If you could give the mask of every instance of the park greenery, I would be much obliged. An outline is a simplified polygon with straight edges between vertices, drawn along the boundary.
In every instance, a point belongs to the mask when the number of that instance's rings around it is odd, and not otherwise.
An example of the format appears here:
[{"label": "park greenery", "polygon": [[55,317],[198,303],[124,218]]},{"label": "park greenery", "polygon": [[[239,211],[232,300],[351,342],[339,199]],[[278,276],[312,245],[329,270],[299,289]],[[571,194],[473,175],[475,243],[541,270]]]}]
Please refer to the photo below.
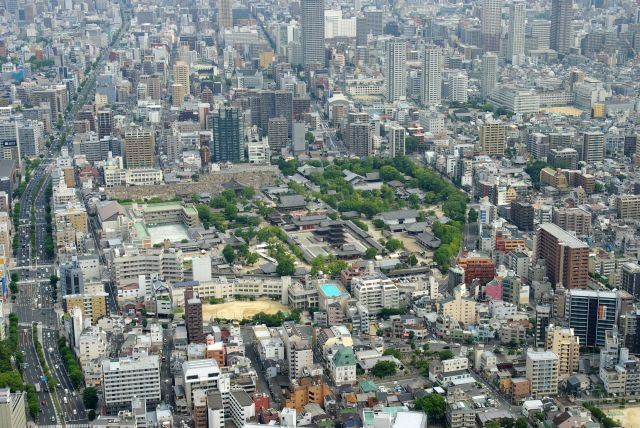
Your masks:
[{"label": "park greenery", "polygon": [[432,393],[416,399],[415,404],[415,409],[421,410],[428,415],[429,421],[431,423],[444,422],[446,411],[446,403],[445,398],[441,395],[436,393]]},{"label": "park greenery", "polygon": [[371,372],[374,376],[381,378],[396,375],[396,366],[394,362],[388,361],[384,361],[379,361],[372,367]]},{"label": "park greenery", "polygon": [[278,327],[282,325],[282,323],[288,321],[299,322],[301,317],[301,311],[295,309],[288,313],[280,311],[274,314],[268,314],[264,312],[259,312],[249,319],[242,320],[240,324],[264,324],[268,327]]},{"label": "park greenery", "polygon": [[538,160],[529,162],[525,168],[525,172],[530,176],[532,183],[536,188],[540,188],[540,173],[543,168],[550,166],[546,162]]},{"label": "park greenery", "polygon": [[345,269],[349,267],[346,261],[336,259],[334,255],[331,255],[326,258],[320,255],[318,255],[312,260],[311,265],[311,274],[316,275],[321,272],[328,275],[332,277],[337,277]]},{"label": "park greenery", "polygon": [[12,312],[9,316],[9,323],[8,334],[4,340],[0,341],[0,388],[9,388],[12,392],[25,391],[26,397],[27,409],[31,417],[36,418],[40,410],[40,405],[34,385],[24,383],[22,375],[24,360],[24,354],[18,350],[18,316]]},{"label": "park greenery", "polygon": [[80,387],[84,381],[84,377],[82,371],[79,366],[75,358],[73,353],[68,346],[65,338],[62,337],[58,339],[58,348],[68,372],[70,378],[73,383],[76,387]]},{"label": "park greenery", "polygon": [[[400,181],[408,188],[418,188],[424,192],[424,204],[428,205],[442,203],[443,212],[451,219],[463,222],[465,220],[467,199],[465,194],[454,185],[429,168],[419,166],[407,157],[401,156],[391,159],[371,157],[364,160],[356,159],[335,159],[332,164],[312,160],[311,165],[324,167],[323,172],[312,172],[309,179],[320,188],[320,192],[309,192],[314,197],[321,199],[333,208],[341,212],[355,211],[370,218],[382,212],[405,207],[406,203],[396,198],[393,189],[387,184],[391,181]],[[369,173],[378,172],[384,183],[380,190],[366,191],[357,191],[344,178],[343,169],[363,176]],[[296,160],[279,160],[280,171],[286,176],[293,175],[302,164]]]},{"label": "park greenery", "polygon": [[[239,205],[244,207],[255,195],[255,189],[247,187],[242,189],[239,195],[231,190],[225,190],[211,199],[210,204],[197,203],[196,208],[201,222],[204,228],[208,229],[213,226],[218,231],[223,232],[229,229],[234,229],[246,227],[255,227],[260,223],[260,219],[255,216],[240,215]],[[194,195],[193,200],[197,202],[197,195]]]},{"label": "park greenery", "polygon": [[96,388],[94,387],[88,387],[83,390],[82,396],[83,402],[86,408],[96,410],[98,405],[99,400]]},{"label": "park greenery", "polygon": [[583,405],[586,409],[590,411],[593,417],[598,421],[606,428],[612,428],[621,426],[619,423],[608,416],[600,409],[591,403],[586,401]]},{"label": "park greenery", "polygon": [[441,271],[446,272],[448,269],[450,264],[450,260],[458,254],[462,240],[463,223],[456,221],[451,221],[445,224],[439,222],[435,222],[432,227],[432,231],[435,236],[440,239],[441,243],[439,248],[434,252],[433,259],[440,269]]},{"label": "park greenery", "polygon": [[[462,241],[462,234],[467,212],[467,198],[464,192],[432,170],[418,165],[407,157],[397,157],[390,160],[372,157],[365,160],[353,159],[335,160],[333,164],[312,161],[311,165],[318,167],[322,166],[324,170],[310,173],[309,179],[320,188],[320,192],[313,192],[298,184],[295,190],[299,193],[303,193],[306,198],[310,197],[320,199],[340,212],[354,211],[371,219],[376,229],[385,229],[384,221],[373,217],[385,211],[404,208],[408,205],[414,208],[424,205],[441,204],[444,213],[450,221],[445,224],[435,223],[433,233],[442,241],[442,245],[434,252],[434,261],[442,272],[446,272],[450,266],[450,260],[458,254]],[[379,190],[365,191],[357,191],[344,178],[343,170],[349,170],[362,176],[377,171],[384,183]],[[418,188],[424,192],[424,201],[404,201],[395,197],[393,189],[387,184],[391,181],[400,181],[408,188]],[[285,175],[293,175],[302,164],[296,160],[280,160],[279,165],[281,172]],[[396,239],[389,239],[385,244],[386,250],[393,252],[401,249],[401,242]],[[477,211],[470,215],[470,220],[477,220]],[[375,254],[365,254],[366,259],[374,258]],[[360,227],[361,221],[353,222]]]}]

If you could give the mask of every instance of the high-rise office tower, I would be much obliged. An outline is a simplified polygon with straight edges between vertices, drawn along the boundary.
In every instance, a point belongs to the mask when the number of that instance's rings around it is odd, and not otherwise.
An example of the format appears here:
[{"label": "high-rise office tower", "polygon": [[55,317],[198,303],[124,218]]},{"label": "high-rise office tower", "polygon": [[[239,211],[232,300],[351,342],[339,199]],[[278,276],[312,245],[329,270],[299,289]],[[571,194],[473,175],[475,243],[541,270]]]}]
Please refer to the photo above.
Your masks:
[{"label": "high-rise office tower", "polygon": [[524,0],[514,0],[510,6],[509,21],[508,44],[508,60],[514,65],[520,65],[524,62],[525,40],[524,36],[525,32],[525,22],[526,8]]},{"label": "high-rise office tower", "polygon": [[497,83],[497,65],[498,57],[493,53],[485,53],[482,57],[481,91],[482,98],[488,97],[495,88]]},{"label": "high-rise office tower", "polygon": [[[183,61],[177,61],[173,68],[173,76],[172,97],[173,105],[177,106],[181,105],[184,100],[184,97],[190,93],[190,89],[189,68],[188,64]],[[175,86],[180,84],[180,87]]]},{"label": "high-rise office tower", "polygon": [[281,116],[279,117],[270,118],[268,122],[268,139],[270,149],[279,153],[282,149],[287,147],[289,143],[288,130],[288,124],[287,119]]},{"label": "high-rise office tower", "polygon": [[243,116],[237,108],[225,107],[212,115],[211,126],[213,134],[213,145],[212,156],[214,162],[228,162],[237,163],[242,161],[244,157],[244,146],[243,141],[244,135]]},{"label": "high-rise office tower", "polygon": [[382,35],[383,31],[383,10],[373,9],[371,10],[366,10],[364,13],[367,19],[370,33],[374,36]]},{"label": "high-rise office tower", "polygon": [[598,162],[602,162],[604,159],[604,134],[601,132],[585,132],[583,135],[583,160],[587,163]]},{"label": "high-rise office tower", "polygon": [[125,130],[125,140],[124,144],[125,154],[125,164],[126,168],[152,168],[155,163],[155,135],[154,130],[150,128],[133,127]]},{"label": "high-rise office tower", "polygon": [[398,124],[393,123],[387,127],[387,134],[390,154],[394,157],[397,156],[405,156],[405,137],[406,131],[404,127]]},{"label": "high-rise office tower", "polygon": [[314,65],[324,68],[325,60],[325,54],[324,41],[325,37],[324,0],[302,0],[302,36],[303,62],[305,66]]},{"label": "high-rise office tower", "polygon": [[109,109],[105,109],[97,111],[97,121],[98,139],[101,139],[106,136],[111,136],[113,129],[113,122],[112,111]]},{"label": "high-rise office tower", "polygon": [[19,148],[22,157],[35,157],[41,154],[44,147],[44,127],[42,121],[26,120],[18,123],[18,139],[20,147]]},{"label": "high-rise office tower", "polygon": [[573,14],[573,0],[552,0],[551,19],[550,48],[554,50],[559,54],[566,54],[570,51],[571,45],[571,40],[573,32],[572,24]]},{"label": "high-rise office tower", "polygon": [[369,28],[368,21],[366,16],[357,16],[356,19],[356,46],[366,46],[368,41]]},{"label": "high-rise office tower", "polygon": [[553,223],[543,223],[537,233],[536,246],[536,256],[535,260],[544,259],[548,278],[554,288],[561,283],[566,289],[587,288],[589,265],[589,246]]},{"label": "high-rise office tower", "polygon": [[543,50],[549,49],[550,43],[550,21],[541,19],[535,19],[527,22],[525,29],[526,36],[525,41],[525,48],[527,51],[532,50],[545,49]]},{"label": "high-rise office tower", "polygon": [[485,52],[500,52],[501,24],[501,16],[502,0],[482,0],[481,30],[483,46]]},{"label": "high-rise office tower", "polygon": [[427,106],[436,105],[441,103],[442,93],[442,79],[443,57],[442,49],[434,46],[425,46],[423,51],[422,90],[421,103]]},{"label": "high-rise office tower", "polygon": [[387,40],[386,49],[386,79],[387,89],[386,93],[387,101],[392,102],[406,99],[406,41],[398,39]]},{"label": "high-rise office tower", "polygon": [[287,119],[288,129],[288,136],[291,136],[293,109],[293,95],[291,91],[283,90],[275,91],[262,91],[256,96],[250,98],[251,118],[252,125],[256,125],[260,128],[262,135],[267,135],[268,132],[269,120],[276,117],[281,117]]},{"label": "high-rise office tower", "polygon": [[616,291],[602,290],[583,290],[573,289],[568,292],[565,312],[570,328],[573,328],[580,341],[580,346],[595,347],[593,346],[602,347],[605,343],[605,335],[607,330],[612,330],[615,326],[618,318],[619,304],[619,299]]},{"label": "high-rise office tower", "polygon": [[232,0],[218,0],[218,25],[220,29],[225,29],[233,27],[232,16]]}]

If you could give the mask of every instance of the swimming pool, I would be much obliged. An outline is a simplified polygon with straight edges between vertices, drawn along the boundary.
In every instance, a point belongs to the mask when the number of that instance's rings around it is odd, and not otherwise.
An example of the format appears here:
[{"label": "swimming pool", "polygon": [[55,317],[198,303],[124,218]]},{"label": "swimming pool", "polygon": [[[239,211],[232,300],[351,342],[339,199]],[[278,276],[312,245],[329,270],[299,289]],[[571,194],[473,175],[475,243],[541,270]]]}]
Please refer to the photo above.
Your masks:
[{"label": "swimming pool", "polygon": [[320,286],[320,287],[325,295],[328,297],[338,297],[342,295],[343,293],[336,284],[324,284]]}]

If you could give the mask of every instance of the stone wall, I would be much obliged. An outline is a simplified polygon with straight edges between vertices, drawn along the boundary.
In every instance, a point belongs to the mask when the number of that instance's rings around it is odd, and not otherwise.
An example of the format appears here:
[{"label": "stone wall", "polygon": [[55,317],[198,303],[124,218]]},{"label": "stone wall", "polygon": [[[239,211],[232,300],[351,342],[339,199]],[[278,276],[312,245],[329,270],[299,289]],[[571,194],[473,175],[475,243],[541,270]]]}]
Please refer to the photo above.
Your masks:
[{"label": "stone wall", "polygon": [[198,182],[177,183],[147,186],[116,186],[105,190],[111,199],[138,199],[155,198],[170,199],[178,195],[206,192],[214,194],[221,192],[223,184],[233,179],[244,185],[258,189],[264,186],[273,185],[276,181],[280,174],[277,166],[234,165],[231,167],[205,174],[200,173]]}]

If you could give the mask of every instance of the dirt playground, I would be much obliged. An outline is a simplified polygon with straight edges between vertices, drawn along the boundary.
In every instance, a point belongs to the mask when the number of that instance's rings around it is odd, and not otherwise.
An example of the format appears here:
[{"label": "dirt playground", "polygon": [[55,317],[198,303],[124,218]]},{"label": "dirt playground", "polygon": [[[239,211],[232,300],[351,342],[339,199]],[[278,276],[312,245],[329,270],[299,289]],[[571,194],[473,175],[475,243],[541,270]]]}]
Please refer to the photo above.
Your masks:
[{"label": "dirt playground", "polygon": [[203,319],[208,320],[212,318],[217,318],[231,320],[240,320],[250,318],[259,312],[263,312],[269,314],[274,314],[279,311],[286,312],[290,310],[287,306],[273,300],[263,299],[265,300],[247,301],[234,301],[217,304],[202,304]]}]

